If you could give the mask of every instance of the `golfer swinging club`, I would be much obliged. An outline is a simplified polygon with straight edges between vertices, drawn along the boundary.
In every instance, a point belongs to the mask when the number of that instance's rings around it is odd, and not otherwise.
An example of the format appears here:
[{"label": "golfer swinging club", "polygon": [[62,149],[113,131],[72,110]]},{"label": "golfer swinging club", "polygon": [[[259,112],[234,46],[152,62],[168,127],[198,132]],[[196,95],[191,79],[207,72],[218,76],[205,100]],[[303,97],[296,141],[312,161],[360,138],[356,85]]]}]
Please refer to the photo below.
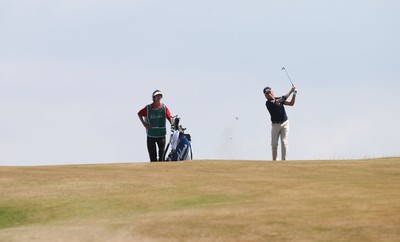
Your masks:
[{"label": "golfer swinging club", "polygon": [[139,111],[138,114],[139,118],[143,125],[146,129],[147,133],[147,147],[151,162],[157,162],[157,150],[156,143],[158,147],[158,160],[162,162],[162,158],[165,151],[166,139],[166,119],[171,123],[172,116],[169,110],[165,104],[161,103],[161,100],[163,96],[162,91],[157,90],[152,93],[153,103],[148,105]]},{"label": "golfer swinging club", "polygon": [[[282,160],[286,160],[287,158],[288,141],[289,129],[289,123],[287,115],[285,111],[284,105],[293,106],[295,103],[297,91],[294,85],[292,85],[292,88],[289,93],[284,96],[280,97],[275,97],[273,91],[271,87],[266,87],[262,90],[264,94],[267,99],[266,106],[271,116],[272,126],[271,135],[272,157],[274,161],[277,160],[278,146],[278,141],[280,137],[281,143]],[[293,95],[290,101],[287,100],[293,92]]]}]

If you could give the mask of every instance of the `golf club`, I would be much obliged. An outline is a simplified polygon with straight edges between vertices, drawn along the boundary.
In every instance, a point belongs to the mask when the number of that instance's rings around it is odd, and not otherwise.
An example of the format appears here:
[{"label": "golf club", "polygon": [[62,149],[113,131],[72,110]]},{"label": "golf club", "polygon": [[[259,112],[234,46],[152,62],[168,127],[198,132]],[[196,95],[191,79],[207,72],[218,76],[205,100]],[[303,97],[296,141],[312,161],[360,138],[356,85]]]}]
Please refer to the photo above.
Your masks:
[{"label": "golf club", "polygon": [[293,87],[294,85],[285,67],[282,67],[282,70],[284,70],[289,80]]}]

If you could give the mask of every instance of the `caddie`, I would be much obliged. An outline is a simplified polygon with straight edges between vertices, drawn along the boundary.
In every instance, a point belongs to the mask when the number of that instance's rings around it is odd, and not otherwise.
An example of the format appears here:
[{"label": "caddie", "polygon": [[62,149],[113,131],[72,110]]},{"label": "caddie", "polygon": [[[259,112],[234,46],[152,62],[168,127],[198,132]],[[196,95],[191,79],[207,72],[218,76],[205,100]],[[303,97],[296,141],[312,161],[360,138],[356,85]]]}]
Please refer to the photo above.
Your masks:
[{"label": "caddie", "polygon": [[[142,109],[138,112],[138,116],[143,125],[146,129],[147,135],[147,146],[150,159],[151,162],[162,161],[162,158],[165,151],[166,139],[166,119],[171,123],[172,116],[169,110],[165,104],[161,103],[161,99],[163,98],[163,93],[159,90],[157,90],[152,93],[153,103],[147,105]],[[157,157],[157,145],[158,147],[158,160]]]}]

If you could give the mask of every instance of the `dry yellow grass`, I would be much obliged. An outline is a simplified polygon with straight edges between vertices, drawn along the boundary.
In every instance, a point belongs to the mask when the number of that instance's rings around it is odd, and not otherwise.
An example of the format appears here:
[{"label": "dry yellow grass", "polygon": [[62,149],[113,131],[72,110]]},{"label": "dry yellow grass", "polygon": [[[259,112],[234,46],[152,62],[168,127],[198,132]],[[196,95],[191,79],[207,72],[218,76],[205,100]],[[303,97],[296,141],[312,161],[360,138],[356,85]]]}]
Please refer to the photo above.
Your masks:
[{"label": "dry yellow grass", "polygon": [[256,161],[196,161],[177,163],[145,163],[27,167],[0,167],[0,241],[363,241],[400,241],[400,158],[368,160],[334,161],[298,161],[278,162]]}]

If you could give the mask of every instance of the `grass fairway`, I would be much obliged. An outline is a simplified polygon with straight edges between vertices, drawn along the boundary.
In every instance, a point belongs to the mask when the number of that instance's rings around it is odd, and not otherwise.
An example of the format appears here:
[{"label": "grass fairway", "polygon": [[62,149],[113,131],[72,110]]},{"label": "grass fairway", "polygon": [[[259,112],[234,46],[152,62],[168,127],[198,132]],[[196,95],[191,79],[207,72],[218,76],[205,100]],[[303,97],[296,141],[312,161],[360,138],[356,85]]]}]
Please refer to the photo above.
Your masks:
[{"label": "grass fairway", "polygon": [[300,161],[278,162],[256,161],[196,161],[177,163],[145,163],[27,167],[0,167],[0,241],[208,241],[375,241],[400,241],[400,158],[340,161]]}]

